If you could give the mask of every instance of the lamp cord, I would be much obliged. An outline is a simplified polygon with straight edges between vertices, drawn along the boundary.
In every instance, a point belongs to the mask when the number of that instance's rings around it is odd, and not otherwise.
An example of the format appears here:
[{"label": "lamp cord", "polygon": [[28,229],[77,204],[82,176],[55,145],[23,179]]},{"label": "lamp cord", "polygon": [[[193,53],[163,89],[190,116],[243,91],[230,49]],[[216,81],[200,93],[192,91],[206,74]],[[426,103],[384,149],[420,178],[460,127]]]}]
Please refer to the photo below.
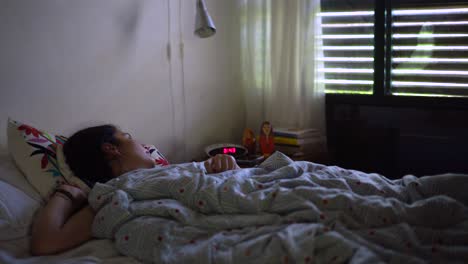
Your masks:
[{"label": "lamp cord", "polygon": [[[183,141],[183,159],[187,161],[187,143],[186,118],[186,104],[185,77],[184,52],[183,30],[182,9],[182,0],[179,0],[178,21],[179,22],[178,35],[180,63],[181,63],[180,68],[181,68],[180,75],[181,79],[182,97],[182,112],[183,116],[182,121]],[[176,122],[175,111],[176,111],[174,94],[173,89],[173,72],[172,65],[171,34],[171,9],[170,0],[167,0],[168,21],[167,50],[167,56],[169,63],[169,83],[171,100],[172,114],[172,125],[173,135],[177,135],[176,130]],[[177,144],[178,140],[177,138],[173,140],[173,149],[174,153],[177,153]]]},{"label": "lamp cord", "polygon": [[183,111],[183,132],[184,138],[183,142],[184,146],[184,159],[187,159],[187,145],[186,116],[186,106],[187,102],[186,101],[185,80],[184,49],[183,33],[182,8],[182,0],[179,0],[179,50],[181,65],[181,83],[182,89],[183,107],[182,105]]},{"label": "lamp cord", "polygon": [[[172,127],[173,135],[176,135],[176,131],[175,108],[175,104],[174,99],[175,101],[173,90],[173,80],[172,65],[171,44],[171,13],[170,0],[167,0],[167,6],[168,18],[167,25],[168,23],[167,44],[166,48],[168,63],[169,61],[169,93],[170,91],[172,114],[171,112],[172,122]],[[177,146],[176,144],[177,140],[173,139],[172,143],[172,147],[173,153],[177,153]]]}]

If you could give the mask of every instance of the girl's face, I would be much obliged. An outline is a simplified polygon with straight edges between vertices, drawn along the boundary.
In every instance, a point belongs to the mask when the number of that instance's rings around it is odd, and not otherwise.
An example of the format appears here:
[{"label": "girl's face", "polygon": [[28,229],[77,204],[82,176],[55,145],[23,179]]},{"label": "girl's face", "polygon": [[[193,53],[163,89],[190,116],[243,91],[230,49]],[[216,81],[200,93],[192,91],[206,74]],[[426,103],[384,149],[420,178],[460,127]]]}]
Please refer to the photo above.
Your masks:
[{"label": "girl's face", "polygon": [[122,161],[126,166],[136,168],[150,168],[154,166],[154,161],[144,147],[138,142],[128,133],[118,130],[115,135],[116,140],[117,139],[118,143],[117,147],[120,154],[120,157]]}]

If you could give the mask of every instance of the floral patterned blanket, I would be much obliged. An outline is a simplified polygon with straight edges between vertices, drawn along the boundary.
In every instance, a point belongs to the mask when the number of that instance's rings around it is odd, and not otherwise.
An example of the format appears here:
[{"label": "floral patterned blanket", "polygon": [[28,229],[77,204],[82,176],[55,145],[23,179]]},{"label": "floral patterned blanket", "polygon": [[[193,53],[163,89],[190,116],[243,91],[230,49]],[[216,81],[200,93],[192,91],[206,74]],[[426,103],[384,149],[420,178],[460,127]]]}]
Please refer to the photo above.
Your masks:
[{"label": "floral patterned blanket", "polygon": [[161,168],[137,170],[123,175],[104,184],[97,184],[90,193],[89,202],[97,212],[93,225],[93,234],[100,238],[114,239],[117,249],[123,254],[134,257],[144,262],[163,263],[424,263],[428,262],[445,263],[465,263],[468,259],[468,193],[465,189],[468,184],[468,175],[449,174],[417,178],[411,175],[393,181],[377,174],[370,174],[307,162],[294,162],[278,151],[257,168],[236,170],[217,174],[206,174],[201,162],[173,165]]}]

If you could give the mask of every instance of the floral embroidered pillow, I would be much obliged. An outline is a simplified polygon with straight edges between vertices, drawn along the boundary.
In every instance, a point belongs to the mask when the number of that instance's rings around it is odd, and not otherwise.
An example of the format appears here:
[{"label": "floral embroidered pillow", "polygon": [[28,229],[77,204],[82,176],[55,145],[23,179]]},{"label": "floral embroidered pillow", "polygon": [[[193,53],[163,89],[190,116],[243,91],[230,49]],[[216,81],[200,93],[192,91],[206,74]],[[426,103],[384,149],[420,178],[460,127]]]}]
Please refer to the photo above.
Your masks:
[{"label": "floral embroidered pillow", "polygon": [[56,153],[58,145],[63,145],[67,138],[63,136],[51,134],[37,129],[31,126],[9,119],[8,122],[8,147],[13,159],[18,167],[23,173],[31,185],[40,193],[41,197],[46,198],[51,192],[57,184],[66,182],[58,166]]},{"label": "floral embroidered pillow", "polygon": [[142,144],[145,149],[146,149],[148,154],[154,159],[155,165],[157,167],[166,166],[170,164],[168,161],[158,149],[153,145],[148,145]]},{"label": "floral embroidered pillow", "polygon": [[[68,183],[79,187],[86,192],[90,191],[89,187],[81,180],[75,176],[66,163],[62,148],[67,139],[66,137],[39,130],[29,125],[25,124],[9,119],[8,122],[8,148],[16,164],[26,177],[30,184],[40,193],[42,198],[47,198],[58,184]],[[155,166],[165,166],[170,164],[154,145],[143,145],[149,154],[155,160]]]}]

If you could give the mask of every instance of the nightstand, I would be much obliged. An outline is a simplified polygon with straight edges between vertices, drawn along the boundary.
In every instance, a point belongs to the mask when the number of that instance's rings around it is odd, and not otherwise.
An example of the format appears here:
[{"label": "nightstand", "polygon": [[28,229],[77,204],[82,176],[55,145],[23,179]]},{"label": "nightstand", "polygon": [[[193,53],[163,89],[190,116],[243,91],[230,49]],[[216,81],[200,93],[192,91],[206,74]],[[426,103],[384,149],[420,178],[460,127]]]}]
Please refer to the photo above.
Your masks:
[{"label": "nightstand", "polygon": [[330,163],[330,158],[327,152],[317,152],[319,153],[308,154],[301,156],[289,156],[292,160],[297,161],[307,161],[316,163],[323,164],[325,165]]},{"label": "nightstand", "polygon": [[242,168],[251,168],[256,166],[262,162],[264,161],[264,160],[263,156],[259,155],[253,157],[251,157],[247,159],[243,158],[236,159],[237,164]]}]

